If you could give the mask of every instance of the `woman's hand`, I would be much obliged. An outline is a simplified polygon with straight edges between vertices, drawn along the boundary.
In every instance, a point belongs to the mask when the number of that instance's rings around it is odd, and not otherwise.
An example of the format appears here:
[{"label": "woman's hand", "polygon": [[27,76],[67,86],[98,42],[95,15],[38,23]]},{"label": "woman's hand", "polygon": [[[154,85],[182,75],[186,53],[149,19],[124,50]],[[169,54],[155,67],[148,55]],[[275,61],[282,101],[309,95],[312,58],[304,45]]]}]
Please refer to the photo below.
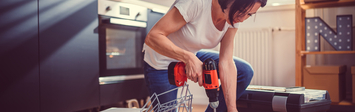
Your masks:
[{"label": "woman's hand", "polygon": [[198,82],[199,86],[202,86],[203,82],[202,81],[202,68],[203,64],[194,54],[192,55],[191,56],[192,52],[189,56],[189,57],[185,62],[186,66],[185,67],[187,78],[195,82],[195,83]]}]

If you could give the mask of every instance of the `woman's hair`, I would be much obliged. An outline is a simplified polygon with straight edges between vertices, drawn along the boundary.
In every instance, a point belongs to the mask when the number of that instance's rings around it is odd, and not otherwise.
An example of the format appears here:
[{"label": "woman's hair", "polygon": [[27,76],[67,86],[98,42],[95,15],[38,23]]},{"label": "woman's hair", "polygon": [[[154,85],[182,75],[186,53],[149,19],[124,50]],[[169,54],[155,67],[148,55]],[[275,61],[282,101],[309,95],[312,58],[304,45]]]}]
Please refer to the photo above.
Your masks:
[{"label": "woman's hair", "polygon": [[219,3],[223,12],[224,12],[224,9],[226,9],[228,4],[232,3],[231,8],[230,6],[229,17],[228,19],[234,28],[233,23],[233,22],[236,12],[239,12],[238,15],[235,16],[240,17],[244,15],[249,11],[251,7],[253,7],[256,2],[257,2],[261,3],[261,7],[264,7],[266,5],[267,1],[268,0],[218,0]]}]

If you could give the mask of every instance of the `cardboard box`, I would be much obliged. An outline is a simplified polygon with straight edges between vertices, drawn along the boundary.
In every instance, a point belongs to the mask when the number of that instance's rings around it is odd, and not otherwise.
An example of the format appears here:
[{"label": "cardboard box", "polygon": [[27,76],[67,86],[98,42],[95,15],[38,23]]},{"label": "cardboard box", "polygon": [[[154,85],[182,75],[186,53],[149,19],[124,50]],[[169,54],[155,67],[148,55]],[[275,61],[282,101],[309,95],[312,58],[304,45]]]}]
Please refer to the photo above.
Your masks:
[{"label": "cardboard box", "polygon": [[329,92],[330,96],[332,102],[338,102],[342,101],[345,97],[345,77],[346,67],[345,65],[343,66],[305,66],[303,70],[303,86],[307,89],[315,89],[326,90]]},{"label": "cardboard box", "polygon": [[352,94],[353,98],[352,99],[353,101],[351,102],[355,103],[355,66],[353,66],[351,67],[352,81]]}]

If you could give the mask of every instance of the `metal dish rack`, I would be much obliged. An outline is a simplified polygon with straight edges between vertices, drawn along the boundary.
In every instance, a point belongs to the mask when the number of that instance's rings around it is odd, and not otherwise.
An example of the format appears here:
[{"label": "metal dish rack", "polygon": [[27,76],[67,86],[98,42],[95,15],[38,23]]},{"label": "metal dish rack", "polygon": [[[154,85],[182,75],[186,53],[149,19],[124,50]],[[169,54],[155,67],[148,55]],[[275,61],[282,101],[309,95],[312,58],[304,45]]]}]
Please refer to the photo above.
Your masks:
[{"label": "metal dish rack", "polygon": [[[145,104],[140,112],[174,112],[172,111],[181,112],[192,112],[192,102],[193,96],[190,92],[189,89],[189,85],[185,82],[184,86],[177,87],[175,88],[159,94],[154,93],[149,99],[151,102],[148,102]],[[172,92],[179,89],[179,88],[183,88],[182,89],[179,96],[175,100],[169,101],[165,103],[161,104],[159,100],[159,96],[161,96],[170,92]],[[155,104],[156,102],[156,105],[152,105]]]}]

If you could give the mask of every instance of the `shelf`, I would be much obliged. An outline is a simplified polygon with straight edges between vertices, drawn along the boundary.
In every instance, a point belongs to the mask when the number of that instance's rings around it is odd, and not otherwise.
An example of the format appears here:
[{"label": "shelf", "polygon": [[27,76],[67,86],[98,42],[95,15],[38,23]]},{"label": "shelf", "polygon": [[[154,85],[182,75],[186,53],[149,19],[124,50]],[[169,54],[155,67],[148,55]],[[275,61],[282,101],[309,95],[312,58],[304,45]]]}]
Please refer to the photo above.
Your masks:
[{"label": "shelf", "polygon": [[355,54],[355,51],[301,51],[300,53],[302,56],[308,54]]},{"label": "shelf", "polygon": [[347,0],[331,1],[327,2],[311,3],[304,3],[303,0],[301,0],[301,5],[302,9],[307,10],[305,9],[321,8],[336,7],[352,6],[355,6],[355,0]]},{"label": "shelf", "polygon": [[355,106],[354,102],[353,104],[351,100],[347,99],[346,99],[344,100],[343,100],[337,103],[332,102],[331,105],[338,105],[351,106]]}]

